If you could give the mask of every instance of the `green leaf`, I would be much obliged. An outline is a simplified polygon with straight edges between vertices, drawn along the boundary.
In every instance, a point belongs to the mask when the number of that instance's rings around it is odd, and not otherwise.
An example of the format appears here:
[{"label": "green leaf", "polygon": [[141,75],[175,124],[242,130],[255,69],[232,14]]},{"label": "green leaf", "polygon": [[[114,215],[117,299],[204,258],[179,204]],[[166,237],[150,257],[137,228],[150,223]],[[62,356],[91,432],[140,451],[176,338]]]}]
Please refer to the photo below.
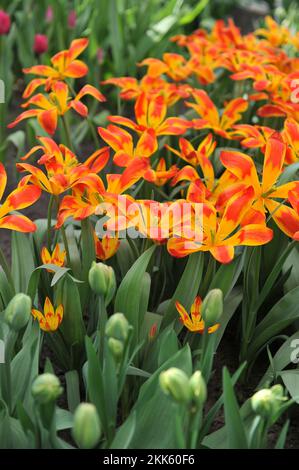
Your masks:
[{"label": "green leaf", "polygon": [[284,329],[295,321],[299,316],[298,308],[299,300],[299,286],[289,292],[281,299],[277,302],[263,320],[259,323],[254,332],[253,340],[248,349],[248,357],[252,359],[259,349],[265,345],[267,341],[279,333]]},{"label": "green leaf", "polygon": [[34,260],[31,245],[28,236],[22,233],[16,232],[12,232],[12,275],[14,282],[16,292],[26,292],[31,274],[35,267],[34,264]]},{"label": "green leaf", "polygon": [[248,448],[247,440],[245,431],[239,408],[234,391],[230,375],[226,367],[225,367],[223,371],[223,382],[224,404],[225,423],[228,437],[228,447],[231,449],[244,449]]},{"label": "green leaf", "polygon": [[162,326],[166,326],[174,320],[178,318],[178,314],[175,306],[175,302],[178,301],[184,306],[187,311],[189,310],[198,292],[202,277],[204,260],[202,253],[195,253],[190,255],[184,271],[180,281],[170,302],[168,306],[165,314],[162,321]]},{"label": "green leaf", "polygon": [[276,352],[272,359],[272,363],[258,384],[257,389],[260,389],[270,385],[273,381],[278,373],[283,370],[286,366],[292,362],[296,358],[292,358],[292,354],[298,350],[299,344],[299,332],[297,332],[288,338]]},{"label": "green leaf", "polygon": [[[152,246],[140,256],[124,277],[118,289],[115,300],[115,312],[120,312],[124,314],[134,329],[134,334],[135,342],[131,343],[134,347],[140,335],[141,323],[144,319],[145,311],[145,300],[148,295],[149,283],[149,279],[145,280],[144,276],[148,265],[155,249],[155,246]],[[147,294],[145,294],[144,289],[146,289]]]},{"label": "green leaf", "polygon": [[279,373],[288,391],[295,402],[299,404],[299,370],[286,370]]},{"label": "green leaf", "polygon": [[[125,444],[126,448],[135,449],[172,449],[176,448],[176,436],[175,431],[176,413],[179,411],[170,398],[163,393],[159,385],[159,377],[161,372],[171,367],[176,367],[182,369],[189,377],[192,372],[192,361],[190,348],[187,344],[183,349],[179,351],[161,366],[141,387],[138,399],[127,420],[121,425],[111,446],[112,449],[121,448]],[[124,439],[130,434],[130,439]]]}]

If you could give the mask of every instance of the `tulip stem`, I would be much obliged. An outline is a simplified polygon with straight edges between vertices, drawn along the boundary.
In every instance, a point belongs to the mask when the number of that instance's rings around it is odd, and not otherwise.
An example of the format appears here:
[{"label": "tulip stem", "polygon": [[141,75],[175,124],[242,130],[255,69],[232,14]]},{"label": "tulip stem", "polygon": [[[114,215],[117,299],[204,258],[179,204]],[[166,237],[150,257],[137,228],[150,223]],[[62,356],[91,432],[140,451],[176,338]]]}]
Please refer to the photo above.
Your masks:
[{"label": "tulip stem", "polygon": [[14,286],[14,282],[12,276],[11,271],[6,260],[6,258],[0,246],[0,266],[2,266],[2,268],[5,274],[7,279],[13,290],[14,293],[15,291]]},{"label": "tulip stem", "polygon": [[[66,253],[67,261],[68,266],[71,267],[71,261],[70,256],[68,243],[65,228],[63,224],[62,225],[60,228],[61,233],[65,249]],[[57,207],[57,214],[59,211],[59,197],[57,196],[55,196]]]},{"label": "tulip stem", "polygon": [[63,115],[61,116],[64,130],[66,139],[66,144],[68,148],[72,151],[73,151],[73,148],[71,138],[70,130],[69,125],[65,116]]},{"label": "tulip stem", "polygon": [[52,211],[54,199],[54,197],[55,196],[51,195],[48,207],[47,227],[47,246],[50,253],[51,247],[51,234],[52,216]]}]

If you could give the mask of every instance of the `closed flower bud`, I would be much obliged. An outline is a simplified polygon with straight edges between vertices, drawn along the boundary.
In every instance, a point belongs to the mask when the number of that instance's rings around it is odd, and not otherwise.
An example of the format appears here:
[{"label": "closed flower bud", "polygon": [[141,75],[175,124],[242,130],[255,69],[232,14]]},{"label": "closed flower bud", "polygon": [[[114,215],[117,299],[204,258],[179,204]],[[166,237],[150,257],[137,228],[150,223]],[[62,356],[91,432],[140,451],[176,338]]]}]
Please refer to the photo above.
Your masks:
[{"label": "closed flower bud", "polygon": [[252,408],[256,414],[266,418],[270,417],[278,411],[280,406],[283,401],[288,399],[284,395],[284,391],[282,386],[278,384],[279,385],[275,385],[269,389],[263,389],[255,393],[251,399]]},{"label": "closed flower bud", "polygon": [[71,29],[75,28],[77,19],[76,12],[75,10],[71,10],[69,13],[68,18],[68,27]]},{"label": "closed flower bud", "polygon": [[207,396],[207,389],[205,381],[202,375],[201,371],[197,370],[191,377],[189,382],[191,389],[192,393],[192,397],[194,401],[197,405],[201,406],[205,403]]},{"label": "closed flower bud", "polygon": [[34,38],[34,43],[33,48],[34,52],[38,55],[40,55],[47,51],[48,49],[48,37],[42,34],[36,34]]},{"label": "closed flower bud", "polygon": [[27,324],[31,315],[32,302],[30,297],[22,293],[20,293],[15,295],[8,305],[5,312],[5,320],[8,324],[13,330],[18,331],[25,327]]},{"label": "closed flower bud", "polygon": [[98,295],[103,296],[105,300],[105,304],[108,305],[112,299],[114,295],[116,288],[116,283],[114,269],[102,263],[93,262],[93,263],[89,272],[89,283],[92,290]]},{"label": "closed flower bud", "polygon": [[9,32],[11,24],[10,16],[2,10],[0,10],[0,35],[7,35]]},{"label": "closed flower bud", "polygon": [[106,336],[116,339],[122,342],[126,342],[128,338],[130,327],[129,323],[125,316],[121,313],[114,313],[108,320],[106,324],[105,331]]},{"label": "closed flower bud", "polygon": [[94,405],[89,403],[81,403],[77,408],[74,415],[74,422],[72,432],[74,438],[79,448],[84,449],[91,449],[95,447],[98,443],[100,439],[101,435],[101,425],[97,411]]},{"label": "closed flower bud", "polygon": [[42,405],[47,404],[53,402],[62,394],[63,390],[60,383],[59,379],[54,375],[50,373],[45,373],[38,376],[33,383],[32,388],[32,394],[35,399],[38,403]]},{"label": "closed flower bud", "polygon": [[187,404],[191,401],[192,397],[191,387],[187,375],[181,370],[177,368],[170,368],[160,374],[160,385],[164,393],[170,396],[178,403]]},{"label": "closed flower bud", "polygon": [[119,362],[121,359],[123,355],[124,349],[124,345],[121,341],[114,338],[109,338],[108,341],[108,346],[116,362]]},{"label": "closed flower bud", "polygon": [[215,325],[219,320],[223,312],[223,295],[221,289],[213,289],[208,293],[203,302],[202,307],[202,316],[205,323],[208,327]]}]

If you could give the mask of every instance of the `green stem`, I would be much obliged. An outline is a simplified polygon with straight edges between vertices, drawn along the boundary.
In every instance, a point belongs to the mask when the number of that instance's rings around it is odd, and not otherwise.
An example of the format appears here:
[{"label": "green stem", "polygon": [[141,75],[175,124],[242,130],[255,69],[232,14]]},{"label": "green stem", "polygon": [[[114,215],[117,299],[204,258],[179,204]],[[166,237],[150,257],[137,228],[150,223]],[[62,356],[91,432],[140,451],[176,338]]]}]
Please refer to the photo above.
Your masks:
[{"label": "green stem", "polygon": [[[66,253],[68,267],[71,267],[71,261],[70,256],[68,243],[65,228],[63,224],[60,228],[61,233],[65,249]],[[57,213],[59,209],[59,197],[57,196],[55,196],[55,198],[57,206]]]},{"label": "green stem", "polygon": [[2,266],[2,267],[7,279],[13,290],[13,292],[15,292],[14,283],[10,268],[6,260],[6,258],[0,246],[0,266]]},{"label": "green stem", "polygon": [[51,247],[51,234],[52,216],[52,210],[54,201],[54,197],[55,196],[51,195],[48,207],[47,226],[47,246],[50,253]]},{"label": "green stem", "polygon": [[64,130],[66,139],[66,144],[69,149],[73,151],[73,146],[72,146],[70,130],[68,122],[65,115],[63,115],[61,116]]}]

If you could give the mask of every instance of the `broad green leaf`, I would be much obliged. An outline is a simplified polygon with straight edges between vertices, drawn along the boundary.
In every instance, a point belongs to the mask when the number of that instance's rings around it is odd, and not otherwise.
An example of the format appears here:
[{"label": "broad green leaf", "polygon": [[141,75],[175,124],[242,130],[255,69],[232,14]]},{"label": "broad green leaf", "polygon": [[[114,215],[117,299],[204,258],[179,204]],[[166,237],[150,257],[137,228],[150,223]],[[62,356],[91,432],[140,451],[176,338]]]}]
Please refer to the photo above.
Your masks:
[{"label": "broad green leaf", "polygon": [[289,292],[281,299],[277,302],[265,317],[257,326],[255,330],[253,340],[248,349],[248,357],[252,359],[259,349],[265,345],[267,341],[279,333],[284,329],[295,321],[299,316],[298,308],[299,300],[299,286]]},{"label": "broad green leaf", "polygon": [[198,292],[199,287],[201,282],[203,270],[203,265],[204,261],[202,253],[195,253],[190,255],[184,271],[180,281],[170,302],[168,306],[165,314],[162,321],[162,325],[165,327],[174,320],[178,318],[178,313],[175,306],[175,302],[178,301],[184,306],[187,311],[189,310]]}]

